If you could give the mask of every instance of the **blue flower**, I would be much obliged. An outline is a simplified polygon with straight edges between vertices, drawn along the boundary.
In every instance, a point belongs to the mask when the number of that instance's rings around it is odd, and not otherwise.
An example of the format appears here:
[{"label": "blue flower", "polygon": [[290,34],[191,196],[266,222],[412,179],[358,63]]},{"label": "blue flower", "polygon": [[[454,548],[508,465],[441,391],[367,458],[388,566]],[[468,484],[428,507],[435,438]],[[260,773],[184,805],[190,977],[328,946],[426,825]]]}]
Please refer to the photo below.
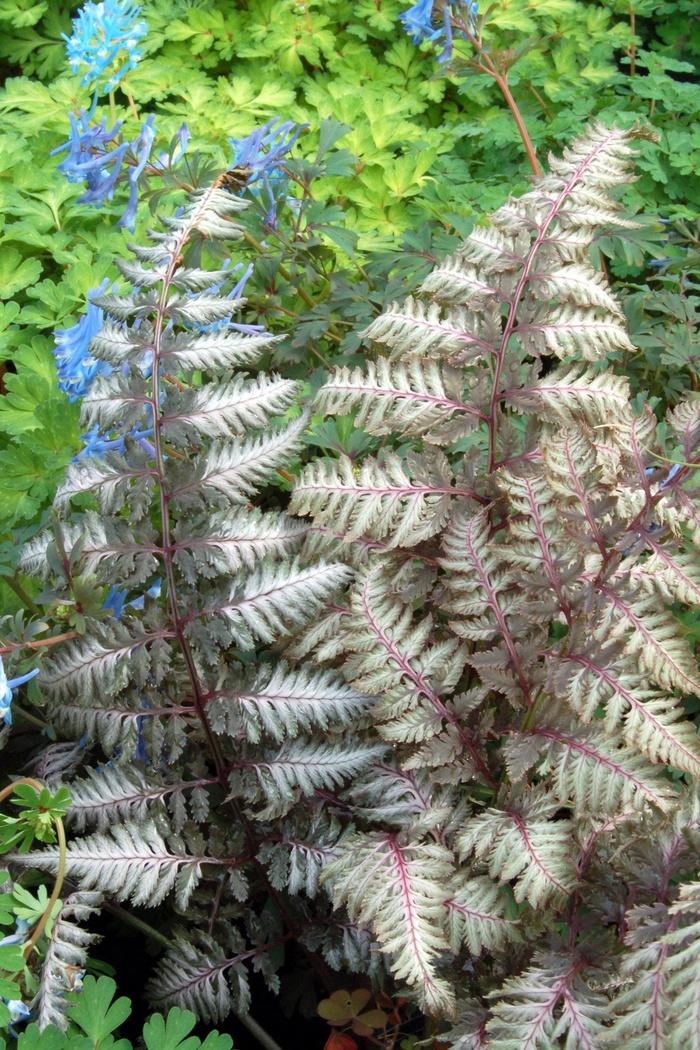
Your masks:
[{"label": "blue flower", "polygon": [[413,6],[399,15],[399,19],[415,44],[419,44],[423,41],[436,41],[444,32],[444,28],[434,28],[431,21],[434,0],[418,0]]},{"label": "blue flower", "polygon": [[129,230],[134,230],[138,200],[138,181],[149,159],[155,136],[155,130],[153,126],[154,117],[150,114],[144,123],[139,136],[134,142],[131,147],[136,162],[129,167],[127,176],[130,189],[129,201],[126,209],[119,221],[118,225]]},{"label": "blue flower", "polygon": [[110,284],[106,278],[98,287],[87,293],[87,310],[71,328],[54,331],[55,346],[54,351],[58,374],[59,386],[68,396],[71,402],[86,395],[96,375],[110,375],[114,369],[105,362],[98,361],[90,356],[89,347],[92,340],[102,328],[104,319],[103,310],[92,302],[92,298],[102,295]]},{"label": "blue flower", "polygon": [[122,122],[118,122],[108,131],[104,118],[100,123],[91,123],[91,115],[82,110],[79,116],[70,113],[71,134],[67,141],[53,150],[52,155],[68,150],[66,157],[57,167],[71,183],[86,183],[86,191],[78,198],[78,202],[99,207],[113,198],[115,190],[125,167],[130,190],[127,207],[118,224],[131,230],[134,226],[138,201],[138,182],[149,159],[155,136],[153,114],[147,117],[137,138],[132,143],[119,139]]},{"label": "blue flower", "polygon": [[105,0],[96,4],[88,0],[73,21],[73,32],[71,36],[61,34],[66,42],[68,60],[73,73],[83,72],[81,83],[86,87],[108,75],[101,92],[108,92],[114,89],[128,70],[135,68],[142,56],[138,48],[147,31],[147,24],[138,18],[142,9],[128,0]]},{"label": "blue flower", "polygon": [[129,146],[128,142],[118,142],[118,136],[123,122],[118,122],[108,131],[105,119],[98,123],[91,123],[90,115],[82,109],[79,115],[69,114],[71,129],[70,137],[65,143],[51,151],[51,155],[68,150],[68,155],[57,167],[71,183],[85,183],[87,188],[84,194],[78,199],[78,203],[86,203],[98,206],[112,199]]},{"label": "blue flower", "polygon": [[[109,452],[114,452],[124,456],[126,452],[124,436],[118,436],[114,438],[110,438],[100,432],[96,427],[82,435],[84,446],[79,453],[75,456],[74,461],[84,458],[104,458]],[[148,427],[143,429],[136,428],[130,432],[129,437],[140,445],[149,456],[155,456],[155,450],[148,438],[153,435],[153,427]]]},{"label": "blue flower", "polygon": [[29,681],[39,674],[39,669],[34,669],[26,674],[13,679],[7,680],[3,664],[2,657],[0,655],[0,720],[7,726],[12,725],[12,713],[11,708],[13,697],[13,690]]},{"label": "blue flower", "polygon": [[111,612],[115,619],[120,620],[127,600],[128,594],[127,590],[111,586],[109,589],[107,596],[103,604],[103,609]]},{"label": "blue flower", "polygon": [[15,919],[15,932],[12,934],[0,939],[0,947],[19,944],[22,944],[26,938],[27,933],[29,929],[29,924],[27,920],[19,917]]},{"label": "blue flower", "polygon": [[29,1019],[31,1012],[28,1006],[20,1000],[4,1000],[10,1014],[10,1019],[11,1023],[25,1022]]},{"label": "blue flower", "polygon": [[116,452],[124,456],[125,452],[124,437],[118,437],[113,439],[109,439],[100,433],[99,429],[96,427],[81,436],[84,443],[83,449],[77,454],[76,459],[89,458],[102,458],[110,452]]},{"label": "blue flower", "polygon": [[278,118],[273,118],[263,126],[253,130],[246,138],[229,140],[234,152],[231,167],[243,169],[246,176],[246,187],[255,187],[260,184],[267,198],[267,209],[265,220],[267,225],[274,226],[276,218],[277,197],[286,184],[286,177],[281,164],[296,142],[305,125],[296,125],[290,121],[283,122],[277,125]]},{"label": "blue flower", "polygon": [[146,598],[157,598],[161,595],[162,584],[158,578],[145,592],[133,599],[128,600],[128,590],[111,586],[103,605],[103,609],[110,611],[117,620],[121,619],[125,608],[130,607],[139,610],[144,608]]}]

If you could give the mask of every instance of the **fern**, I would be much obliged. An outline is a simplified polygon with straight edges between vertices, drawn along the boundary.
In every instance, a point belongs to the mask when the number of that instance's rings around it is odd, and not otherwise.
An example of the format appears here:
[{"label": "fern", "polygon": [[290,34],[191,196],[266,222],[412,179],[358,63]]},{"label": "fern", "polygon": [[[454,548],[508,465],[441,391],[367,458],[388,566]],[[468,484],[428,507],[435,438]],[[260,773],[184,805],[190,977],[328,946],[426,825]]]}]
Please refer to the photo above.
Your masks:
[{"label": "fern", "polygon": [[[650,410],[635,411],[626,379],[612,370],[613,354],[633,352],[620,304],[588,255],[600,228],[629,225],[613,195],[629,177],[635,141],[649,133],[592,126],[520,199],[511,199],[426,278],[417,295],[391,306],[367,328],[367,365],[336,370],[319,393],[316,406],[326,414],[353,414],[360,427],[382,440],[382,452],[318,460],[303,468],[291,504],[310,523],[307,556],[340,557],[357,568],[348,597],[307,630],[292,650],[342,668],[348,684],[375,697],[373,734],[390,743],[393,753],[366,769],[353,793],[352,832],[327,870],[337,904],[345,904],[352,921],[370,924],[397,979],[412,985],[424,1008],[462,1017],[447,1037],[455,1048],[650,1046],[645,988],[625,990],[627,981],[678,945],[678,974],[691,962],[691,937],[670,929],[672,904],[648,951],[632,934],[671,883],[648,862],[687,835],[688,805],[682,781],[700,778],[700,742],[682,699],[700,690],[696,657],[678,618],[678,607],[700,604],[697,503],[688,482],[700,459],[700,431],[695,403],[674,406],[661,429]],[[664,1010],[683,1032],[690,1031],[691,995],[668,961]],[[483,967],[468,958],[484,951],[492,956]],[[642,909],[637,921],[625,894]]]},{"label": "fern", "polygon": [[[147,907],[158,904],[171,943],[148,986],[156,1003],[184,1005],[211,1019],[248,1008],[251,966],[275,992],[286,961],[347,969],[408,995],[440,1024],[454,1023],[446,1044],[466,1048],[657,1046],[675,1030],[696,1035],[697,826],[700,743],[686,703],[700,683],[691,642],[681,620],[700,599],[700,521],[690,477],[700,462],[700,430],[695,403],[676,404],[660,427],[650,408],[637,411],[614,355],[633,353],[622,309],[588,255],[602,228],[630,226],[614,196],[629,178],[635,141],[649,134],[595,125],[519,199],[511,199],[428,276],[416,294],[370,322],[364,367],[338,367],[318,393],[317,411],[354,417],[380,451],[311,459],[303,438],[314,408],[300,409],[298,385],[258,370],[275,337],[241,330],[218,286],[224,279],[217,239],[238,239],[240,202],[218,183],[200,193],[121,270],[132,287],[101,301],[108,320],[92,351],[119,374],[96,384],[84,406],[85,420],[124,441],[124,453],[73,463],[56,500],[57,525],[27,546],[22,567],[40,576],[53,607],[73,610],[76,631],[42,667],[47,716],[59,729],[87,737],[81,757],[65,766],[75,801],[67,867],[82,888]],[[301,460],[289,519],[274,484],[297,456]],[[117,618],[102,606],[107,584],[119,584],[128,600]],[[12,858],[53,872],[55,848]],[[154,433],[144,444],[130,435],[144,426]]]},{"label": "fern", "polygon": [[[107,319],[90,352],[114,371],[94,383],[82,403],[82,423],[112,439],[113,451],[100,458],[82,456],[71,465],[56,497],[54,525],[31,541],[22,554],[22,570],[41,577],[51,606],[77,611],[76,627],[42,664],[45,717],[63,734],[74,734],[84,745],[63,776],[73,799],[65,875],[85,893],[150,909],[169,900],[171,918],[164,923],[177,942],[172,916],[179,915],[197,930],[206,902],[216,901],[205,952],[231,961],[197,979],[199,961],[184,949],[179,968],[193,978],[174,985],[169,954],[152,984],[157,998],[172,1001],[210,1014],[247,1009],[247,963],[274,977],[284,960],[278,947],[304,930],[306,912],[300,896],[314,884],[344,829],[319,813],[324,796],[340,797],[352,780],[382,755],[385,746],[361,734],[370,699],[335,672],[279,660],[281,642],[315,620],[351,575],[341,560],[300,562],[306,526],[285,515],[269,486],[300,449],[309,418],[299,406],[300,383],[256,368],[277,337],[230,320],[235,304],[225,293],[230,270],[220,264],[228,242],[242,239],[238,215],[247,205],[217,182],[194,194],[146,247],[133,246],[134,261],[119,264],[128,285],[99,301]],[[66,911],[45,969],[44,1012],[56,1017],[60,965],[88,944]],[[325,837],[313,877],[301,878],[296,865],[267,871],[270,851],[306,841],[313,828]],[[283,928],[260,951],[244,949],[242,938],[257,938],[272,896]],[[59,850],[51,847],[12,857],[14,863],[50,872],[58,868]],[[229,898],[246,903],[251,923],[231,924]],[[222,992],[217,972],[236,980],[237,991]],[[327,899],[318,910],[327,932]]]}]

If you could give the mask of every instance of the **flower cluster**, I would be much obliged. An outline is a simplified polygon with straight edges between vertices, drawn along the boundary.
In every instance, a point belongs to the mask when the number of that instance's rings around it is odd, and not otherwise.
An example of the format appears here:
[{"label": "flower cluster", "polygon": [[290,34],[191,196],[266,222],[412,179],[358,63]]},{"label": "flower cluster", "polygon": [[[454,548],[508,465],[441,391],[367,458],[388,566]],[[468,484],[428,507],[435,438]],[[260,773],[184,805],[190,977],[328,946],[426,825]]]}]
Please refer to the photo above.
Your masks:
[{"label": "flower cluster", "polygon": [[36,668],[25,674],[12,679],[7,679],[3,663],[2,656],[0,656],[0,720],[4,725],[8,726],[12,724],[12,712],[13,690],[26,683],[39,674],[39,669]]},{"label": "flower cluster", "polygon": [[278,124],[278,118],[273,118],[263,126],[255,129],[246,138],[229,140],[233,150],[232,168],[239,170],[247,188],[260,184],[267,197],[267,210],[264,222],[273,228],[276,222],[277,206],[281,192],[286,186],[286,179],[281,165],[296,142],[304,126],[287,121]]},{"label": "flower cluster", "polygon": [[88,292],[86,311],[72,327],[54,331],[55,344],[54,353],[57,367],[59,388],[68,395],[69,400],[73,402],[85,396],[97,375],[109,375],[113,372],[111,366],[104,362],[99,362],[90,356],[89,349],[92,340],[102,328],[104,316],[101,308],[91,300],[104,294],[110,282],[106,278],[98,287]]},{"label": "flower cluster", "polygon": [[63,33],[70,68],[75,74],[82,72],[82,85],[89,86],[105,78],[102,93],[114,90],[128,70],[135,68],[142,56],[138,48],[147,32],[146,23],[139,18],[141,8],[127,0],[104,0],[96,4],[88,0],[73,21],[73,31],[70,37]]},{"label": "flower cluster", "polygon": [[104,119],[98,123],[91,122],[91,115],[82,110],[80,115],[70,114],[71,133],[67,141],[52,151],[52,155],[67,151],[67,156],[57,167],[71,183],[85,183],[86,189],[78,202],[99,206],[112,199],[116,187],[125,166],[129,188],[129,202],[119,221],[120,226],[133,231],[138,203],[138,182],[149,160],[155,137],[154,118],[152,114],[147,117],[137,138],[130,142],[122,140],[120,136],[122,122],[117,122],[109,131]]},{"label": "flower cluster", "polygon": [[414,5],[399,15],[399,19],[415,44],[444,40],[445,45],[439,56],[439,61],[444,64],[449,61],[452,55],[453,37],[453,28],[459,36],[465,37],[464,27],[471,33],[475,33],[478,8],[477,0],[458,0],[454,3],[443,3],[441,17],[442,25],[434,26],[434,20],[441,15],[434,11],[435,0],[418,0]]}]

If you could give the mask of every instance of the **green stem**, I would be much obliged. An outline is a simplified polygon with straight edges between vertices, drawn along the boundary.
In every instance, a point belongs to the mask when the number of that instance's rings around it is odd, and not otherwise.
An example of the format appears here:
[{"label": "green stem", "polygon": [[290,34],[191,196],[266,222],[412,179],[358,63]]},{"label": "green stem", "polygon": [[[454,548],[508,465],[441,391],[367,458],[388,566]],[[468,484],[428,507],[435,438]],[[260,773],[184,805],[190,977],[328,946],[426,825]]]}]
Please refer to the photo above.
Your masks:
[{"label": "green stem", "polygon": [[15,575],[2,577],[4,581],[7,585],[17,596],[22,602],[27,610],[34,615],[41,615],[42,611],[19,582]]}]

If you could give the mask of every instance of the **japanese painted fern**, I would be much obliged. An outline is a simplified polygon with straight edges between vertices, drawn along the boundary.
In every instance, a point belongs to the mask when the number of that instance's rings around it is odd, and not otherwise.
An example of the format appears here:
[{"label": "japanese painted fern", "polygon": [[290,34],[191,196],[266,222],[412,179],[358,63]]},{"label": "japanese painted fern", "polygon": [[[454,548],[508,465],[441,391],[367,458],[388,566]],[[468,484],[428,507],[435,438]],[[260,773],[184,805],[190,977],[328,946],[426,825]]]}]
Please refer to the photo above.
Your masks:
[{"label": "japanese painted fern", "polygon": [[593,127],[522,198],[509,201],[427,277],[418,295],[386,310],[365,333],[373,355],[363,369],[338,368],[320,392],[318,406],[328,414],[352,414],[365,432],[383,437],[384,452],[361,460],[319,460],[302,470],[292,508],[313,519],[308,555],[342,557],[357,570],[346,600],[336,604],[295,649],[339,666],[352,687],[375,696],[372,725],[391,751],[354,781],[347,831],[322,879],[353,921],[370,925],[395,975],[431,1014],[460,1017],[451,1039],[456,1047],[700,1047],[700,965],[697,884],[679,885],[698,871],[696,784],[700,775],[700,741],[681,698],[700,692],[699,668],[675,611],[700,602],[700,514],[688,484],[700,462],[700,401],[678,404],[659,430],[651,409],[633,410],[625,377],[610,370],[611,356],[632,353],[621,308],[588,255],[600,227],[626,225],[610,192],[628,179],[633,139],[643,134]]},{"label": "japanese painted fern", "polygon": [[[50,583],[56,603],[82,612],[84,629],[44,662],[41,679],[48,719],[63,733],[83,740],[77,773],[68,780],[74,806],[66,874],[97,907],[97,895],[151,908],[170,898],[181,923],[192,924],[200,941],[174,943],[152,985],[154,1001],[192,1006],[211,1017],[247,1007],[247,960],[273,982],[281,945],[309,926],[308,904],[291,905],[287,884],[314,897],[319,859],[332,851],[340,829],[325,809],[325,792],[339,791],[384,750],[353,733],[370,700],[331,671],[283,663],[274,653],[286,635],[311,621],[350,575],[339,561],[301,565],[297,558],[306,527],[264,504],[259,494],[297,451],[307,418],[294,412],[298,383],[253,370],[274,339],[262,329],[230,321],[237,303],[225,295],[228,268],[208,269],[216,242],[236,240],[243,233],[235,217],[246,204],[216,183],[194,195],[184,209],[120,268],[131,290],[101,300],[108,319],[90,351],[114,371],[94,384],[83,404],[83,422],[124,443],[124,451],[73,463],[56,497],[57,525],[28,545],[21,565]],[[40,1018],[56,1021],[71,953],[59,940],[44,971]],[[51,871],[58,865],[57,849],[13,859]],[[333,927],[326,903],[320,910],[328,951],[348,934]],[[364,965],[368,937],[357,934],[357,965]]]},{"label": "japanese painted fern", "polygon": [[[312,462],[302,469],[292,508],[307,521],[285,517],[271,482],[299,448],[307,417],[295,415],[296,384],[252,370],[272,341],[268,334],[228,322],[233,305],[218,289],[227,272],[207,269],[212,240],[237,238],[239,201],[219,185],[202,192],[122,269],[133,290],[104,300],[111,319],[94,342],[94,355],[116,367],[115,378],[101,379],[85,402],[85,422],[125,439],[125,455],[73,464],[57,499],[61,522],[27,549],[23,567],[44,575],[65,605],[118,580],[130,597],[119,619],[81,601],[86,629],[42,670],[49,718],[67,734],[84,738],[82,766],[71,778],[74,830],[67,871],[81,892],[173,909],[163,923],[173,940],[150,987],[156,1004],[178,1003],[211,1018],[246,1008],[251,964],[275,987],[284,946],[296,941],[327,984],[328,965],[398,982],[427,1012],[455,1025],[445,1040],[458,1048],[700,1046],[697,857],[699,743],[682,699],[700,690],[699,670],[676,613],[700,601],[700,517],[689,485],[700,458],[700,410],[696,401],[677,405],[660,430],[650,410],[634,411],[626,381],[609,362],[632,351],[619,305],[588,256],[600,227],[626,224],[610,192],[628,179],[633,139],[643,134],[594,127],[519,200],[511,200],[427,278],[418,296],[388,309],[370,326],[367,365],[330,375],[317,403],[383,439],[380,456]],[[52,869],[57,855],[50,850],[16,860]],[[129,437],[145,425],[151,438]]]}]

